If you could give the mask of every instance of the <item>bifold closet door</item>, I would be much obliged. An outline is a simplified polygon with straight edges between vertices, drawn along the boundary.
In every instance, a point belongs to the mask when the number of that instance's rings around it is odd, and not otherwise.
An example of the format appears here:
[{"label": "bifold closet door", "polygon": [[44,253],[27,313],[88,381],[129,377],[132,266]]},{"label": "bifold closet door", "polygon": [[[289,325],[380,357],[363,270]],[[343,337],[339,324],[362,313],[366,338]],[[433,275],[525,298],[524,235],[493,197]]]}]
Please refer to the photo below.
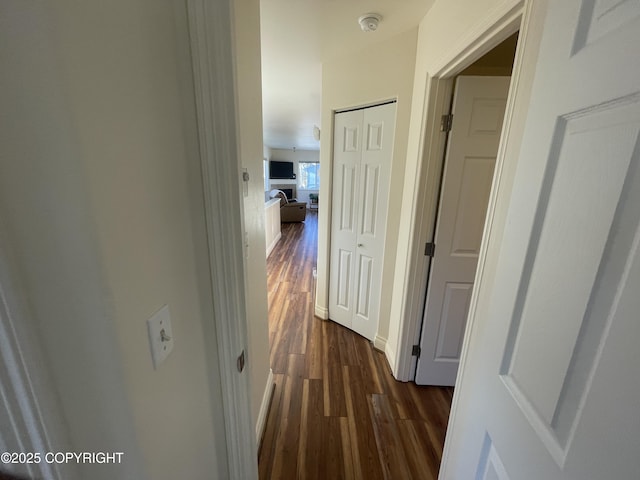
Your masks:
[{"label": "bifold closet door", "polygon": [[396,104],[390,103],[384,105],[335,114],[330,269],[330,318],[371,340],[375,337],[378,325],[388,205]]}]

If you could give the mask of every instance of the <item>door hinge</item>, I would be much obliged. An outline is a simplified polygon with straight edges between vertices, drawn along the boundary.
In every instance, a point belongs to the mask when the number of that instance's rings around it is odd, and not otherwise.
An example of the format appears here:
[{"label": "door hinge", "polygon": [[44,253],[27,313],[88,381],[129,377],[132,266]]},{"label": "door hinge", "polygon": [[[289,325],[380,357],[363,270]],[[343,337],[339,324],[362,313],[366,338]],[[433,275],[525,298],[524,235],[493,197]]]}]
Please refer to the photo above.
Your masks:
[{"label": "door hinge", "polygon": [[453,114],[445,114],[447,115],[442,115],[441,120],[441,126],[440,128],[441,132],[449,132],[452,128],[452,126]]},{"label": "door hinge", "polygon": [[419,358],[421,353],[421,347],[418,345],[413,345],[412,348],[412,356],[415,356]]},{"label": "door hinge", "polygon": [[244,370],[245,362],[245,351],[243,350],[240,355],[237,359],[237,368],[239,372],[242,372]]},{"label": "door hinge", "polygon": [[432,242],[428,242],[425,244],[425,248],[424,255],[429,257],[433,257],[435,252],[435,244]]}]

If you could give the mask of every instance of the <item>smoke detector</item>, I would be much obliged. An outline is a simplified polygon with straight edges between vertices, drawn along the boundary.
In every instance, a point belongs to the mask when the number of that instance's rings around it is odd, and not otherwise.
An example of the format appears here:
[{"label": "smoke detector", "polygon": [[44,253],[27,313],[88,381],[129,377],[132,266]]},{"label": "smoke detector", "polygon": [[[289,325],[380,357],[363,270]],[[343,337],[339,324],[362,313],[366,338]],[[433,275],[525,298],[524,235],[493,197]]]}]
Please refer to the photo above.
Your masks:
[{"label": "smoke detector", "polygon": [[358,22],[363,32],[375,31],[378,27],[379,22],[382,18],[382,16],[376,13],[368,13],[359,17]]}]

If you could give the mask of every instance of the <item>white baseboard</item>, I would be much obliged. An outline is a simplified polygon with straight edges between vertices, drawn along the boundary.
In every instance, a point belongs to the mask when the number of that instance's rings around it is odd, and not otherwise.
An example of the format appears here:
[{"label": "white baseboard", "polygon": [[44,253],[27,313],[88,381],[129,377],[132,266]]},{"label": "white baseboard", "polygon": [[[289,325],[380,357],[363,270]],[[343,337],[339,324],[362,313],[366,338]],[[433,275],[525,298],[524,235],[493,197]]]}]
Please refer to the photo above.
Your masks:
[{"label": "white baseboard", "polygon": [[328,320],[329,318],[329,310],[316,304],[314,308],[315,317],[316,316],[324,320]]},{"label": "white baseboard", "polygon": [[258,448],[260,447],[260,443],[266,426],[266,422],[273,390],[275,386],[273,379],[273,372],[269,368],[269,372],[257,420],[256,425],[256,440]]},{"label": "white baseboard", "polygon": [[384,349],[385,356],[389,365],[391,369],[392,374],[397,380],[396,361],[396,355],[391,346],[389,342],[386,342]]},{"label": "white baseboard", "polygon": [[267,248],[266,253],[266,257],[268,257],[280,239],[282,235],[281,232],[279,232],[272,242]]},{"label": "white baseboard", "polygon": [[376,334],[376,335],[373,342],[374,347],[378,350],[385,352],[386,345],[387,343],[387,339],[380,336]]}]

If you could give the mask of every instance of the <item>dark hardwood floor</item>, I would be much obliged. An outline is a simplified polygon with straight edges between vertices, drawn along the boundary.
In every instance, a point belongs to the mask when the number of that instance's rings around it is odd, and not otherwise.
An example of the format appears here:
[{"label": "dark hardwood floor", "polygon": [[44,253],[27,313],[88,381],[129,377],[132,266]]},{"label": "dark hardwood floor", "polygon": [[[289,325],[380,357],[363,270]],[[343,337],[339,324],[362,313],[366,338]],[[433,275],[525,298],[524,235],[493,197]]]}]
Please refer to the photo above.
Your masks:
[{"label": "dark hardwood floor", "polygon": [[282,237],[268,259],[269,323],[271,350],[271,366],[274,373],[275,387],[259,454],[260,479],[437,479],[453,388],[422,387],[394,380],[383,353],[374,349],[369,341],[332,321],[324,321],[314,316],[314,302],[315,280],[313,276],[317,249],[317,212],[311,212],[304,223],[282,224]]}]

